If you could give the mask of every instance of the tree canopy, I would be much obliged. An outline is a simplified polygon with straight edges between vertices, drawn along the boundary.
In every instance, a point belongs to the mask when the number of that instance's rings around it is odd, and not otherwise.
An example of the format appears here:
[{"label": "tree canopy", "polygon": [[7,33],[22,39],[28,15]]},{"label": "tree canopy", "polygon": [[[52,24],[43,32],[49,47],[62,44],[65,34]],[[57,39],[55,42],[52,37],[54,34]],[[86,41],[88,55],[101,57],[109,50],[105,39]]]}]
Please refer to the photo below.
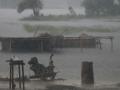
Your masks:
[{"label": "tree canopy", "polygon": [[84,8],[85,6],[86,15],[91,16],[98,16],[113,15],[119,15],[120,13],[120,0],[116,0],[119,2],[115,3],[115,0],[84,0],[83,3]]},{"label": "tree canopy", "polygon": [[23,1],[19,3],[17,11],[20,13],[21,13],[26,9],[32,9],[33,11],[34,16],[39,16],[39,10],[43,8],[43,4],[41,0],[23,0]]}]

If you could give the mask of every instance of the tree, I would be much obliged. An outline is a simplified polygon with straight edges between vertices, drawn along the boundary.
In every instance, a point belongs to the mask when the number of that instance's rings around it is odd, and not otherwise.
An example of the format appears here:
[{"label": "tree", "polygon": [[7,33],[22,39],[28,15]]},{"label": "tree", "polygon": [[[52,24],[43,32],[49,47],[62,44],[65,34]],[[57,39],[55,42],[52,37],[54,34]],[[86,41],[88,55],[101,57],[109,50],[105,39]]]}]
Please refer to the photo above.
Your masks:
[{"label": "tree", "polygon": [[86,15],[91,16],[99,16],[112,15],[114,12],[114,0],[84,0],[83,2],[83,6],[84,6],[86,11]]},{"label": "tree", "polygon": [[69,6],[68,10],[69,10],[71,15],[74,16],[76,16],[76,12],[74,10],[72,6]]},{"label": "tree", "polygon": [[116,0],[114,8],[115,15],[120,15],[120,0]]},{"label": "tree", "polygon": [[20,14],[21,13],[26,9],[32,9],[33,11],[34,16],[39,16],[39,10],[43,8],[43,5],[41,0],[23,0],[23,1],[19,3],[17,10]]}]

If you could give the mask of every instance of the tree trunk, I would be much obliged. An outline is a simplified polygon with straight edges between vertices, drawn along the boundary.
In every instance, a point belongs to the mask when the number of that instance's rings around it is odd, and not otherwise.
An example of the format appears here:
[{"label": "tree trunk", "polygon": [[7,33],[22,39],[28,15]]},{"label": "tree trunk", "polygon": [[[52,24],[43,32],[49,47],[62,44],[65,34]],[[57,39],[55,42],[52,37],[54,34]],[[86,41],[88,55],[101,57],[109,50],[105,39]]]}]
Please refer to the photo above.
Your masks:
[{"label": "tree trunk", "polygon": [[34,16],[39,16],[39,9],[37,8],[33,8],[33,12]]}]

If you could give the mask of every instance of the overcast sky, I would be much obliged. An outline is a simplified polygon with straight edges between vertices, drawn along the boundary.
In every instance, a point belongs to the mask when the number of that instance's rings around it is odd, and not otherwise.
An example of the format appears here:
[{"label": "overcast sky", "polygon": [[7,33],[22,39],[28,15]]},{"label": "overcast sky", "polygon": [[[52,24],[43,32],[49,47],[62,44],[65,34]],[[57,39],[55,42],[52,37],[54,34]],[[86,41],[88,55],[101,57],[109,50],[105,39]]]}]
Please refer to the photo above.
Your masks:
[{"label": "overcast sky", "polygon": [[79,7],[80,7],[80,1],[82,0],[43,0],[44,4],[44,8],[68,8],[68,6]]}]

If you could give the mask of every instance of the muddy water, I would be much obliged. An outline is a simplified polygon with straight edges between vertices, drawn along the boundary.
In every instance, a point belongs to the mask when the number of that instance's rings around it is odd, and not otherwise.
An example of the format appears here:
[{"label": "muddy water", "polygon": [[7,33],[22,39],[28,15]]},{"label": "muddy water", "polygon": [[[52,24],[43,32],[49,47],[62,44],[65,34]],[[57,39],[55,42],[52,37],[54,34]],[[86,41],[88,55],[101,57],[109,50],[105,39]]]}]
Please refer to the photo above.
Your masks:
[{"label": "muddy water", "polygon": [[[114,48],[112,52],[110,49],[110,41],[108,40],[102,40],[103,45],[103,49],[102,50],[98,49],[83,49],[83,51],[82,53],[80,48],[78,48],[72,49],[74,48],[58,50],[59,52],[54,55],[53,59],[56,66],[56,71],[58,71],[59,72],[56,78],[61,78],[66,79],[65,81],[55,82],[56,83],[62,83],[76,85],[80,86],[81,74],[81,62],[84,61],[93,61],[94,65],[94,69],[95,79],[97,85],[104,84],[108,84],[119,83],[120,81],[120,77],[119,79],[120,73],[120,32],[119,34],[120,23],[118,22],[108,21],[104,19],[85,19],[74,21],[76,20],[70,21],[48,21],[34,22],[36,21],[31,22],[27,22],[19,21],[20,20],[18,19],[27,14],[18,15],[15,11],[8,10],[7,13],[3,10],[1,14],[0,12],[0,36],[7,37],[28,37],[33,35],[23,30],[22,24],[28,23],[33,24],[51,25],[60,26],[77,26],[93,27],[98,26],[103,27],[107,27],[111,28],[118,29],[118,32],[104,33],[90,32],[87,34],[98,36],[107,36],[111,35],[115,37],[114,42]],[[9,71],[8,63],[6,63],[6,59],[7,60],[14,55],[17,56],[21,59],[23,59],[26,64],[25,69],[25,74],[28,76],[32,75],[33,73],[31,72],[27,63],[30,58],[34,56],[38,57],[39,58],[39,62],[47,66],[49,61],[49,58],[50,54],[48,53],[14,53],[4,52],[0,52],[0,75],[1,77],[5,77],[8,76],[8,69]],[[34,82],[29,82],[27,86],[30,87],[33,85],[32,87],[39,87],[39,83],[43,83],[44,85],[42,86],[46,85],[45,83],[36,81]],[[8,83],[6,82],[2,83],[0,83],[0,86],[8,85]],[[80,33],[71,34],[72,36],[76,35],[80,35]],[[18,75],[17,72],[17,70],[15,70],[16,76]],[[2,13],[4,12],[5,14]]]}]

